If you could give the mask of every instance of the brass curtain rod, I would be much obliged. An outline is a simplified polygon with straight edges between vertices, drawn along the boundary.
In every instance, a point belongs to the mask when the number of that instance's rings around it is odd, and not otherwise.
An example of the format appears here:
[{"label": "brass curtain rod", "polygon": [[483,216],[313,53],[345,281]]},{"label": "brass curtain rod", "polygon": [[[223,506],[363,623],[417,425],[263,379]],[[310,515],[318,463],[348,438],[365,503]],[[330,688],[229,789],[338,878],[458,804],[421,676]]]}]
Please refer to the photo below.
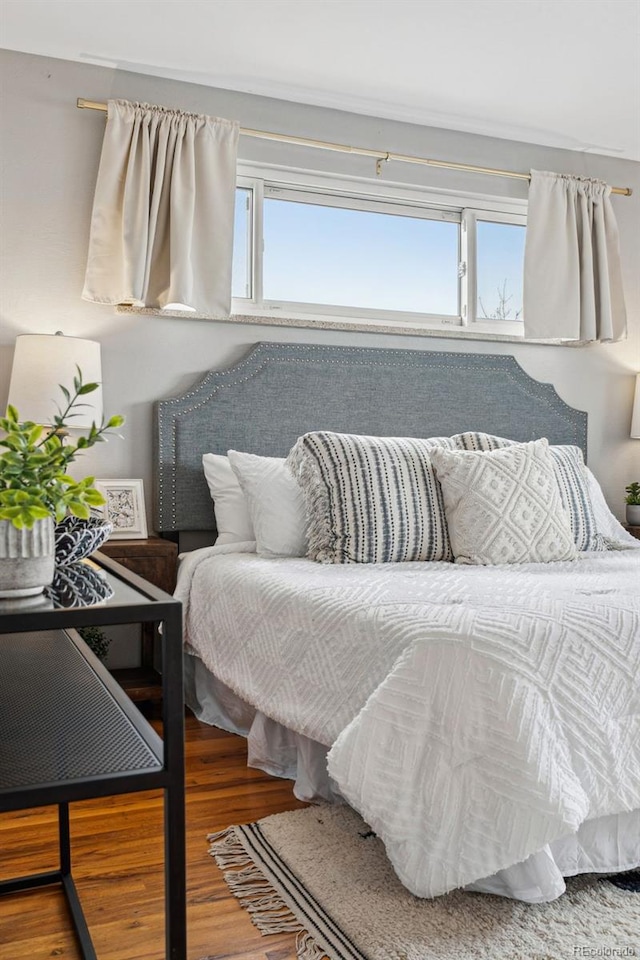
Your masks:
[{"label": "brass curtain rod", "polygon": [[[529,181],[531,178],[529,174],[474,165],[417,157],[409,155],[399,154],[298,137],[246,128],[240,128],[240,135],[256,138],[287,143],[301,146],[374,158],[377,162],[376,167],[379,175],[382,162],[395,161],[462,171]],[[107,103],[77,98],[77,108],[107,112]],[[611,192],[618,195],[632,196],[632,189],[627,187],[612,187]]]}]

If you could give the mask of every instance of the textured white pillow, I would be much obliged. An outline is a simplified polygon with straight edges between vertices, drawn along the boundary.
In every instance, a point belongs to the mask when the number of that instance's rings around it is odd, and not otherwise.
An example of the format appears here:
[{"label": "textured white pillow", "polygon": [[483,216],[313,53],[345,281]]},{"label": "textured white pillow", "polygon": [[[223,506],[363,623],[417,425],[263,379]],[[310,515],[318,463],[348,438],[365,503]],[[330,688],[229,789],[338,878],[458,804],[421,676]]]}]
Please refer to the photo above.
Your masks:
[{"label": "textured white pillow", "polygon": [[453,451],[436,448],[429,453],[442,489],[451,547],[457,563],[482,564],[504,564],[574,560],[578,556],[572,534],[569,515],[563,504],[547,440],[542,439],[489,452]]},{"label": "textured white pillow", "polygon": [[228,457],[209,453],[203,455],[202,461],[205,476],[213,502],[218,534],[215,544],[222,545],[256,540],[246,498],[231,467]]},{"label": "textured white pillow", "polygon": [[[550,452],[563,503],[569,513],[574,542],[579,551],[599,551],[608,549],[606,540],[598,529],[582,451],[577,445],[549,445]],[[455,449],[487,451],[513,445],[515,441],[479,432],[466,432],[452,437]]]},{"label": "textured white pillow", "polygon": [[229,450],[228,455],[231,467],[246,498],[257,544],[257,553],[266,557],[296,557],[305,555],[307,549],[305,507],[301,491],[284,458],[270,458]]}]

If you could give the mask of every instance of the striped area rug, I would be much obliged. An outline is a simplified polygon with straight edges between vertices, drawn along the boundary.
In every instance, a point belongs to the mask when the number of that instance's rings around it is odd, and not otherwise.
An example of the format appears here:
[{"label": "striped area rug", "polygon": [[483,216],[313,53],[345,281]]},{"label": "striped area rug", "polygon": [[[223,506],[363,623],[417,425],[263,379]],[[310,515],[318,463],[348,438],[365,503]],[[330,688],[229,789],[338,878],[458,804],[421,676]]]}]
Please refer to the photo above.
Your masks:
[{"label": "striped area rug", "polygon": [[553,903],[533,905],[498,897],[457,891],[431,901],[415,898],[399,883],[385,856],[383,845],[357,814],[345,806],[316,807],[275,815],[245,826],[234,826],[210,837],[210,850],[234,895],[250,913],[252,921],[265,935],[287,931],[296,932],[299,960],[524,960],[567,960],[578,957],[640,957],[640,872],[628,873],[611,880],[589,875],[567,880],[567,892]]}]

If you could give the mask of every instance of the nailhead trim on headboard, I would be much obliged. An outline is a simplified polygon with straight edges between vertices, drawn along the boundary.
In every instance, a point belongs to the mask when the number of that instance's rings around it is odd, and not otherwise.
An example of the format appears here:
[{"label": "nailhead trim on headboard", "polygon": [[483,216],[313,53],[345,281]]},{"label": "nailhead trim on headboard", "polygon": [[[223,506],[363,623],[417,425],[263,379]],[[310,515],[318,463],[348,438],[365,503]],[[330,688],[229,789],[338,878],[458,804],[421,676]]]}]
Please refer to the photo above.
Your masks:
[{"label": "nailhead trim on headboard", "polygon": [[546,435],[551,442],[580,445],[586,455],[588,415],[565,404],[552,385],[531,379],[512,356],[262,342],[254,346],[245,358],[229,369],[211,372],[184,394],[155,404],[156,529],[161,532],[216,529],[212,507],[200,460],[204,452],[224,453],[231,447],[264,455],[285,456],[298,435],[314,428],[344,432],[425,437],[477,430],[524,441]]}]

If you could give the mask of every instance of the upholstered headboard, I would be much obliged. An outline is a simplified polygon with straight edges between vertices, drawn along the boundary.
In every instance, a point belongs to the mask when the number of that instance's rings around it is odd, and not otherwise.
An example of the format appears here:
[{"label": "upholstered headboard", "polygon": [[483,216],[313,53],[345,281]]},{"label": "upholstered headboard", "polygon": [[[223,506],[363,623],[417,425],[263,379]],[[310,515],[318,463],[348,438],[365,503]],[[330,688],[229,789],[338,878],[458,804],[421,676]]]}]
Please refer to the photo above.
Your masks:
[{"label": "upholstered headboard", "polygon": [[201,462],[203,452],[224,453],[231,448],[266,456],[285,456],[299,435],[318,429],[369,435],[426,437],[452,434],[468,430],[483,431],[521,441],[546,436],[551,443],[577,444],[586,454],[587,414],[567,406],[550,384],[539,383],[526,374],[512,356],[274,343],[258,343],[241,362],[226,370],[212,371],[184,395],[159,401],[155,406],[155,448],[156,454],[155,527],[159,532],[215,530],[214,514]]}]

